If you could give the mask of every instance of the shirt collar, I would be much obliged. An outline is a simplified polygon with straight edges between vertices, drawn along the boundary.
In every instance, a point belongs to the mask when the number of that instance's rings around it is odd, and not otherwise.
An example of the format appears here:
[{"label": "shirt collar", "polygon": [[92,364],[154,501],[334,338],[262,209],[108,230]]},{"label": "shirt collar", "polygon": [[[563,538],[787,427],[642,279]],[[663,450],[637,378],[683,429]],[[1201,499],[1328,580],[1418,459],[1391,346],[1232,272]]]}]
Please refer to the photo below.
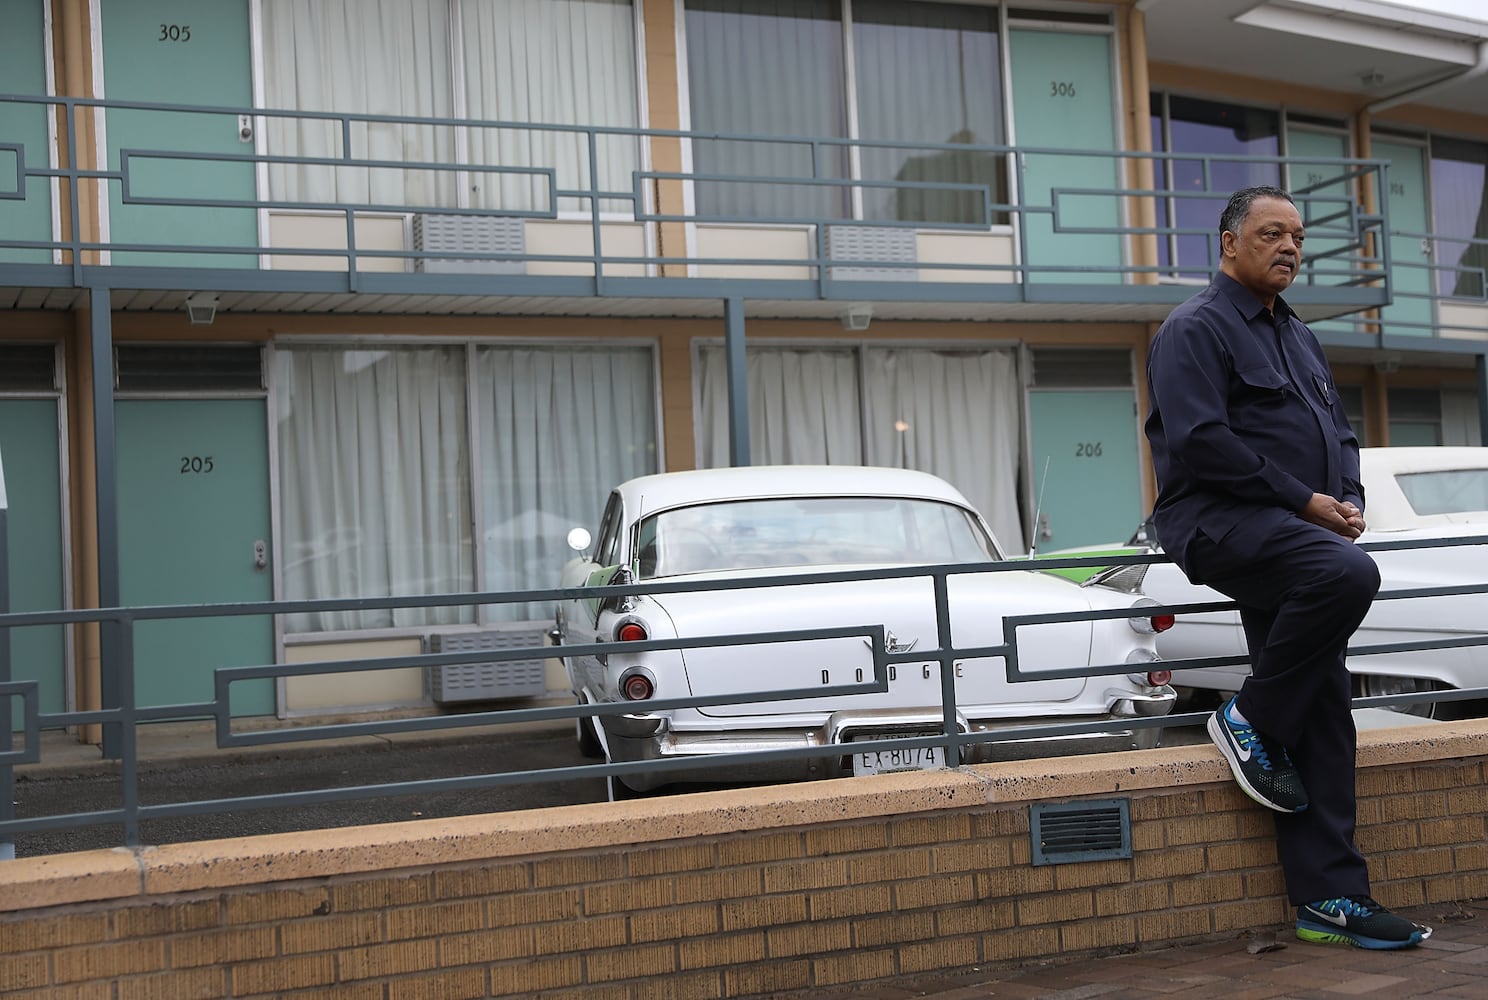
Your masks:
[{"label": "shirt collar", "polygon": [[[1228,299],[1247,321],[1251,321],[1267,312],[1265,305],[1251,292],[1233,278],[1222,272],[1215,274],[1213,285]],[[1296,315],[1289,305],[1281,296],[1277,296],[1272,314],[1274,319],[1279,321]]]}]

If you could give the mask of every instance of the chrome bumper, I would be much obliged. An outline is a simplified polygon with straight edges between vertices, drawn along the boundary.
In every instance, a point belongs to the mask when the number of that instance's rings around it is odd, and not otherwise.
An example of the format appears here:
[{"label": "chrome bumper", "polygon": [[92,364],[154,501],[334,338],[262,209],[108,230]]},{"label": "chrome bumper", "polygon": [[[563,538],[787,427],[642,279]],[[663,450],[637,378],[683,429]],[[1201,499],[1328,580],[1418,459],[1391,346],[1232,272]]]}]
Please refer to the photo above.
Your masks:
[{"label": "chrome bumper", "polygon": [[[735,782],[807,780],[852,775],[850,742],[858,740],[941,734],[944,716],[938,709],[907,712],[890,710],[833,713],[820,727],[702,733],[673,731],[667,716],[642,714],[600,716],[612,760],[619,763],[694,758],[698,767],[622,776],[624,783],[640,792],[675,782]],[[1076,722],[1077,718],[1007,719],[968,719],[958,712],[955,725],[962,734],[991,734],[986,740],[961,747],[962,763],[985,763],[1157,747],[1161,741],[1161,727],[1050,736],[997,738],[997,731]],[[1157,688],[1146,694],[1120,691],[1108,715],[1090,719],[1095,722],[1158,717],[1170,713],[1177,697],[1171,688]],[[838,748],[842,752],[781,760],[745,761],[733,755],[751,752]]]}]

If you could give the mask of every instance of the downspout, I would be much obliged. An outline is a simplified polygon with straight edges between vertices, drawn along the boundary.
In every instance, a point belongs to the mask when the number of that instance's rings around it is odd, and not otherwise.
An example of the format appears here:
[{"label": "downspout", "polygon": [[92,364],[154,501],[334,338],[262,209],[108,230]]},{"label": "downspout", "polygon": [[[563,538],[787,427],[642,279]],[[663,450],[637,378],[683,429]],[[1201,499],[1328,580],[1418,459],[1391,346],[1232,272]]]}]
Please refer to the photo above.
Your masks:
[{"label": "downspout", "polygon": [[1411,88],[1367,105],[1363,110],[1370,115],[1410,102],[1419,98],[1473,79],[1488,73],[1488,41],[1479,41],[1477,48],[1477,59],[1475,64],[1447,77]]}]

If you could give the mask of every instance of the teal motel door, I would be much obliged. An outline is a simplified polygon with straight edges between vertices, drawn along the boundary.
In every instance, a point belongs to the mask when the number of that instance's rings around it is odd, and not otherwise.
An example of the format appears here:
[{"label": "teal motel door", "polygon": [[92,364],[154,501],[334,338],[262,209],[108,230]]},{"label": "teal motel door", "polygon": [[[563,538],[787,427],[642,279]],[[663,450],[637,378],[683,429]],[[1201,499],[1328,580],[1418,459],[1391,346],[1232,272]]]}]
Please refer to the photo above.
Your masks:
[{"label": "teal motel door", "polygon": [[[61,493],[59,401],[55,398],[0,398],[0,461],[3,465],[7,498],[10,610],[14,612],[63,610],[64,606],[64,530]],[[38,711],[51,714],[66,711],[66,656],[63,626],[27,626],[10,630],[12,680],[38,682]],[[19,732],[22,724],[21,706],[17,698],[12,701],[12,732]]]},{"label": "teal motel door", "polygon": [[1381,311],[1385,334],[1396,336],[1431,336],[1435,334],[1433,304],[1430,297],[1435,274],[1431,269],[1430,246],[1424,236],[1431,228],[1427,197],[1427,180],[1424,146],[1402,141],[1387,141],[1375,137],[1372,141],[1372,157],[1390,161],[1387,201],[1391,235],[1389,239],[1391,261],[1390,280],[1393,302]]},{"label": "teal motel door", "polygon": [[[125,606],[260,602],[272,599],[272,587],[266,402],[263,398],[191,399],[123,399],[116,402],[121,596]],[[274,662],[273,622],[267,615],[150,621],[137,623],[134,645],[137,704],[150,706],[208,701],[212,699],[215,667],[262,665]],[[275,704],[272,680],[235,683],[229,692],[232,716],[272,714]]]},{"label": "teal motel door", "polygon": [[[159,244],[257,248],[257,215],[254,208],[149,204],[151,200],[249,201],[256,195],[254,163],[185,159],[179,153],[251,156],[255,145],[242,139],[237,113],[193,113],[115,108],[106,113],[108,168],[127,171],[127,182],[109,181],[109,241],[115,244]],[[107,0],[101,5],[104,93],[109,100],[245,108],[252,106],[249,0]],[[191,267],[258,267],[256,254],[132,252],[114,251],[114,264]]]},{"label": "teal motel door", "polygon": [[[1121,215],[1116,191],[1125,185],[1119,176],[1112,85],[1111,36],[1015,29],[1009,35],[1016,144],[1021,147],[1088,150],[1098,155],[1020,154],[1018,201],[1025,206],[1054,209],[1054,214],[1028,212],[1021,216],[1033,282],[1120,283],[1122,258]],[[1038,265],[1076,266],[1084,271],[1038,272]]]},{"label": "teal motel door", "polygon": [[1084,546],[1122,544],[1132,535],[1143,515],[1135,392],[1129,388],[1030,389],[1029,396],[1031,483],[1037,515],[1033,529],[1039,553]]},{"label": "teal motel door", "polygon": [[[17,178],[21,170],[45,170],[49,168],[48,105],[0,102],[0,108],[0,200],[0,241],[46,242],[52,238],[50,182],[46,177]],[[41,2],[6,4],[4,30],[0,32],[0,93],[42,96],[46,94],[45,35]],[[43,248],[11,248],[0,248],[0,263],[14,262],[43,263],[52,260],[51,252]]]}]

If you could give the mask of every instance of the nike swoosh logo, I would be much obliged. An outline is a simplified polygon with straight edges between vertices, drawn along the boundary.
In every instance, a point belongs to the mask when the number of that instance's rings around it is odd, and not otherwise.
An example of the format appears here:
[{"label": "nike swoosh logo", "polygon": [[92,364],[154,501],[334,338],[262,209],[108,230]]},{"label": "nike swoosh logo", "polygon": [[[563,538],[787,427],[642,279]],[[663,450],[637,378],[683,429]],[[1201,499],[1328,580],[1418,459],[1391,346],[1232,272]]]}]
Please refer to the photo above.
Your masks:
[{"label": "nike swoosh logo", "polygon": [[1340,927],[1347,927],[1347,917],[1342,914],[1330,914],[1309,906],[1306,908],[1309,914],[1329,922]]}]

